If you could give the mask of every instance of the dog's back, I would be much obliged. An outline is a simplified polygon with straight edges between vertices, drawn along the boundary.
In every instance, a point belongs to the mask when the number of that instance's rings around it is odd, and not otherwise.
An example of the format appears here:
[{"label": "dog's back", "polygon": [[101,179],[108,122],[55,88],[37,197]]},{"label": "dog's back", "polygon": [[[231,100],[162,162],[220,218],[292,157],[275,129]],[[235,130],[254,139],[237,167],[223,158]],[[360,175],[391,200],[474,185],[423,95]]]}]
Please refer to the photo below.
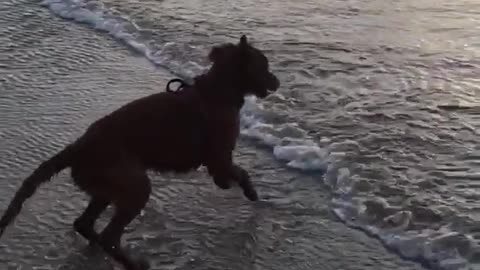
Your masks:
[{"label": "dog's back", "polygon": [[125,105],[119,109],[95,122],[78,141],[82,146],[79,154],[72,167],[81,166],[91,166],[92,163],[97,164],[101,162],[115,162],[116,159],[126,155],[134,158],[148,169],[163,170],[185,171],[200,166],[205,143],[205,110],[198,94],[192,88],[176,93],[170,93],[166,92],[154,94],[134,101]]}]

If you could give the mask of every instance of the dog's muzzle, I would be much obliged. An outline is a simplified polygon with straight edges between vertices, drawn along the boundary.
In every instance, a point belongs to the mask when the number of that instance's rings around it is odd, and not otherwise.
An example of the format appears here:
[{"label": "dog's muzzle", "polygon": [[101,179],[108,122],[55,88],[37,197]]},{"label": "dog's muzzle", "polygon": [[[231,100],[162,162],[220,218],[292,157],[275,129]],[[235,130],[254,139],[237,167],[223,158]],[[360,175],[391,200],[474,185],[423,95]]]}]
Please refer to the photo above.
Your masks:
[{"label": "dog's muzzle", "polygon": [[255,86],[256,90],[254,92],[255,95],[260,98],[264,98],[274,92],[280,87],[280,83],[278,79],[274,74],[270,73],[268,73],[268,75],[264,77],[263,81],[260,82],[256,88]]},{"label": "dog's muzzle", "polygon": [[266,88],[270,91],[276,91],[280,86],[280,82],[276,76],[274,74],[270,74],[270,79],[269,86]]},{"label": "dog's muzzle", "polygon": [[280,86],[280,82],[276,76],[270,72],[266,87],[265,92],[265,96],[266,96],[276,91]]}]

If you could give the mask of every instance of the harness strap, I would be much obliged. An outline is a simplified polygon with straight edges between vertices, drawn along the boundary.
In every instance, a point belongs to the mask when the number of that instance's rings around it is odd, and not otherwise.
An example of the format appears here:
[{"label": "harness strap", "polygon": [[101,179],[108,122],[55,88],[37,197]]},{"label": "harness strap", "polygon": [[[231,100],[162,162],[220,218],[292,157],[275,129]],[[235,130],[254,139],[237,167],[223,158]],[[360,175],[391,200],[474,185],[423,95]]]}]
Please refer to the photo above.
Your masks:
[{"label": "harness strap", "polygon": [[[176,92],[181,90],[186,87],[190,86],[192,86],[188,84],[183,80],[179,78],[174,78],[176,79],[172,79],[167,83],[166,90],[168,92]],[[179,82],[180,84],[177,88],[176,90],[172,90],[170,87],[171,82],[172,83],[177,83],[175,82]]]},{"label": "harness strap", "polygon": [[[202,146],[208,141],[208,128],[205,127],[208,123],[208,111],[206,107],[205,101],[201,99],[201,94],[197,91],[198,89],[187,89],[195,87],[195,84],[192,85],[187,83],[183,80],[179,78],[174,78],[167,82],[166,91],[172,93],[177,94],[186,93],[183,91],[189,90],[193,90],[193,93],[189,93],[197,96],[193,98],[195,99],[198,107],[198,114],[195,115],[198,119],[195,124],[198,131],[198,133],[194,135],[195,139],[199,139]],[[170,88],[170,84],[179,82],[181,84],[174,90]]]}]

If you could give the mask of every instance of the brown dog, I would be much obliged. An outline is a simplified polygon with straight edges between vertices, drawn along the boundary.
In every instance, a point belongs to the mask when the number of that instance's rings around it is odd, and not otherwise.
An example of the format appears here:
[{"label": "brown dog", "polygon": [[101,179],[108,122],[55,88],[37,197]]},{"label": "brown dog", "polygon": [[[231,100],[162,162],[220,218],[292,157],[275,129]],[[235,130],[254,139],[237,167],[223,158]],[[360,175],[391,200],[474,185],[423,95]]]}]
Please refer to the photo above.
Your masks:
[{"label": "brown dog", "polygon": [[[261,51],[248,44],[246,36],[241,36],[239,44],[226,44],[213,48],[209,54],[209,59],[214,63],[208,72],[195,78],[193,85],[182,85],[181,90],[154,94],[134,101],[93,123],[81,137],[48,160],[42,163],[24,182],[13,198],[0,222],[0,235],[19,213],[25,200],[32,196],[39,186],[64,169],[70,167],[72,177],[76,185],[91,196],[90,203],[82,215],[75,220],[74,225],[75,230],[92,243],[97,243],[110,255],[130,270],[149,268],[145,263],[134,260],[123,251],[120,244],[124,229],[140,212],[148,201],[151,191],[151,184],[146,170],[185,172],[205,165],[217,186],[223,189],[231,188],[232,181],[239,185],[248,199],[255,201],[258,197],[246,171],[233,162],[232,155],[239,132],[239,112],[244,102],[244,96],[251,94],[263,98],[279,87],[279,81],[269,70],[268,60]],[[115,205],[115,212],[110,222],[99,235],[94,230],[94,224],[96,220],[109,204]]]}]

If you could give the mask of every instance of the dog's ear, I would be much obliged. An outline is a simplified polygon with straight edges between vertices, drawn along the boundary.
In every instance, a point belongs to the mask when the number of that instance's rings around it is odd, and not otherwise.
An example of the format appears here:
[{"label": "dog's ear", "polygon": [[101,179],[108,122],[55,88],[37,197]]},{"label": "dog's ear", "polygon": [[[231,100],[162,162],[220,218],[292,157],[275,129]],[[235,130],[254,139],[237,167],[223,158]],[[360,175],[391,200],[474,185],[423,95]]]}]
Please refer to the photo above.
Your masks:
[{"label": "dog's ear", "polygon": [[240,39],[239,45],[241,46],[239,47],[246,47],[248,44],[246,35],[242,35]]},{"label": "dog's ear", "polygon": [[241,59],[242,59],[244,63],[248,57],[248,43],[246,35],[242,35],[238,44],[238,51],[240,54]]}]

